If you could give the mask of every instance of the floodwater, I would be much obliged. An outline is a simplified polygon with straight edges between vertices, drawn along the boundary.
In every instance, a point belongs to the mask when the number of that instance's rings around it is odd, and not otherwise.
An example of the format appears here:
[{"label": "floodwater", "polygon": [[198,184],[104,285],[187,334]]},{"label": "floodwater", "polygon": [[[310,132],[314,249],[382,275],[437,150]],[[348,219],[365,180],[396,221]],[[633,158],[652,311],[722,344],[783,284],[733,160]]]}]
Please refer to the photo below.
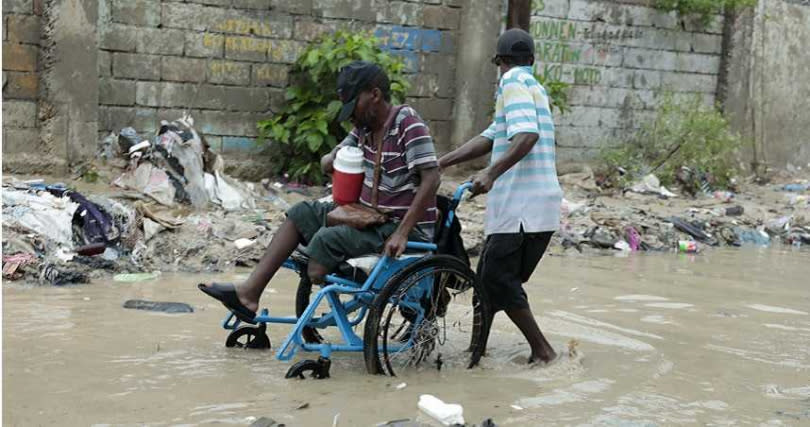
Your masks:
[{"label": "floodwater", "polygon": [[[810,425],[810,252],[803,250],[715,250],[697,255],[658,254],[621,257],[546,257],[527,287],[538,321],[554,347],[567,354],[567,347],[574,346],[577,353],[542,369],[525,366],[528,347],[506,317],[499,313],[482,367],[471,370],[431,370],[396,378],[366,375],[361,354],[334,354],[330,380],[285,380],[284,375],[291,363],[276,361],[273,352],[224,348],[225,332],[218,326],[225,309],[193,286],[201,280],[238,280],[244,273],[214,276],[164,275],[157,280],[131,284],[110,282],[61,288],[3,284],[3,424],[7,426],[58,425],[247,425],[261,416],[293,426],[371,426],[398,418],[427,423],[416,407],[419,394],[428,393],[463,406],[465,418],[471,425],[490,417],[499,425],[600,425],[643,426],[685,424],[734,425]],[[271,304],[271,314],[291,314],[296,279],[290,272],[281,273],[266,292],[262,305]],[[189,302],[196,312],[174,315],[123,309],[125,299]],[[289,329],[285,324],[270,327],[271,342],[279,345]]]}]

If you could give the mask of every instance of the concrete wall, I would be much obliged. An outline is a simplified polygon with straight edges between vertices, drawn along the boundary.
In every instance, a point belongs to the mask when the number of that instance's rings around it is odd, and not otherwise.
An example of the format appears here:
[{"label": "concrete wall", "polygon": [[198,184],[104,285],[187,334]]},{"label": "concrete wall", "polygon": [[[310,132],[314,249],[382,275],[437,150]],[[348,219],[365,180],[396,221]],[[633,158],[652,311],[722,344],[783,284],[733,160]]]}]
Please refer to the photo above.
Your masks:
[{"label": "concrete wall", "polygon": [[573,109],[569,114],[556,116],[558,155],[561,162],[586,159],[594,156],[602,145],[618,141],[653,116],[660,94],[667,89],[675,92],[677,97],[698,94],[708,104],[714,103],[722,48],[723,16],[716,16],[708,27],[703,27],[690,20],[646,6],[644,1],[534,0],[530,28],[536,40],[536,73],[572,84],[569,101]]},{"label": "concrete wall", "polygon": [[253,147],[257,132],[255,123],[282,107],[291,65],[308,44],[319,35],[342,27],[375,32],[389,50],[405,59],[413,83],[408,99],[423,115],[440,141],[448,140],[453,96],[455,33],[459,26],[460,6],[458,0],[433,0],[420,3],[380,0],[198,0],[187,2],[151,0],[100,0],[99,24],[100,130],[107,132],[131,125],[140,131],[153,131],[161,119],[178,117],[184,109],[191,109],[200,129],[214,148],[228,154],[237,154]]},{"label": "concrete wall", "polygon": [[[211,144],[229,159],[249,158],[257,134],[255,123],[282,107],[291,64],[306,45],[320,34],[342,27],[375,32],[389,51],[405,59],[412,84],[407,100],[428,120],[440,151],[450,150],[485,127],[492,114],[496,73],[489,61],[507,11],[503,1],[474,0],[3,0],[3,169],[7,171],[62,171],[91,155],[100,135],[131,125],[141,132],[153,132],[161,119],[174,119],[189,109]],[[592,158],[603,144],[618,141],[653,116],[659,95],[666,89],[684,95],[699,94],[707,104],[722,99],[736,127],[757,142],[749,146],[748,157],[777,165],[810,161],[807,125],[810,121],[810,79],[807,74],[810,58],[804,51],[810,43],[810,0],[761,0],[758,10],[725,19],[716,15],[709,27],[648,7],[649,0],[533,0],[530,28],[537,41],[537,73],[571,83],[569,115],[556,115],[559,162]]]},{"label": "concrete wall", "polygon": [[[40,33],[41,9],[35,9],[33,0],[3,0],[3,47],[2,70],[3,120],[3,169],[8,170],[31,163],[32,167],[46,169],[51,166],[38,161],[36,153],[42,149],[39,139],[39,123],[37,118],[40,65]],[[26,156],[29,151],[32,155]]]},{"label": "concrete wall", "polygon": [[459,146],[482,131],[491,122],[494,109],[493,100],[498,80],[497,67],[490,63],[503,23],[502,19],[507,9],[505,2],[481,0],[470,0],[462,12],[460,36],[464,42],[463,47],[457,51],[457,60],[454,119],[451,140],[453,147]]},{"label": "concrete wall", "polygon": [[733,126],[749,139],[745,152],[746,158],[756,168],[771,167],[782,168],[789,164],[803,166],[810,162],[810,94],[810,55],[806,52],[810,43],[810,0],[760,0],[757,10],[741,14],[733,17],[728,28],[729,38],[728,82],[724,95],[726,99],[725,107],[730,116]]},{"label": "concrete wall", "polygon": [[62,172],[92,155],[99,137],[130,125],[143,134],[155,131],[161,119],[174,119],[189,110],[212,146],[230,158],[248,159],[255,146],[257,120],[269,117],[283,105],[291,65],[306,46],[320,34],[341,28],[371,31],[382,40],[385,49],[404,59],[412,86],[406,99],[426,118],[440,147],[449,148],[456,72],[455,61],[462,0],[424,0],[419,2],[388,0],[3,0],[3,33],[4,171]]}]

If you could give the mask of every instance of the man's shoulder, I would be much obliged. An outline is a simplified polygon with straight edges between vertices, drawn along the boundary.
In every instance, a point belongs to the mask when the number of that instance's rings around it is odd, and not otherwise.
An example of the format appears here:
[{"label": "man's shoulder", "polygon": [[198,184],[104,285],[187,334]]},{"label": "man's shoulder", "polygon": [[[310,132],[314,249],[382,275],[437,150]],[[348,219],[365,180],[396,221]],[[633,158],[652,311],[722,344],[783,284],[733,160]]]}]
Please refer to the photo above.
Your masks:
[{"label": "man's shoulder", "polygon": [[529,86],[539,85],[537,80],[531,71],[531,67],[513,67],[503,74],[501,81],[501,86],[505,86],[511,84],[519,84]]},{"label": "man's shoulder", "polygon": [[400,109],[395,120],[394,130],[400,133],[402,133],[422,127],[427,128],[427,125],[415,109],[409,105],[403,104]]},{"label": "man's shoulder", "polygon": [[396,118],[396,123],[402,123],[403,121],[407,121],[411,123],[418,122],[423,122],[421,117],[415,108],[407,104],[402,104]]}]

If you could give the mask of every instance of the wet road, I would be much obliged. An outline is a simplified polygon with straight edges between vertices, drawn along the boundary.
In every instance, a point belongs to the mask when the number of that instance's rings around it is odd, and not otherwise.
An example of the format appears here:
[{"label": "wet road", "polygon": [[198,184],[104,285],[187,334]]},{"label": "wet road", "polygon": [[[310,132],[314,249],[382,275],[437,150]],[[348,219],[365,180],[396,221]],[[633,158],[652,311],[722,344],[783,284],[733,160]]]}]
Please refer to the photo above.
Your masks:
[{"label": "wet road", "polygon": [[[746,425],[810,425],[810,253],[806,250],[716,250],[698,255],[657,254],[622,257],[547,257],[526,287],[540,325],[554,346],[563,352],[574,340],[578,355],[541,369],[524,366],[529,348],[503,314],[498,315],[483,366],[469,371],[444,369],[395,378],[368,376],[360,354],[335,354],[330,380],[284,380],[289,363],[274,360],[274,352],[224,348],[225,332],[218,326],[225,309],[193,286],[201,280],[240,280],[240,274],[215,276],[165,275],[156,280],[132,284],[111,282],[60,288],[3,284],[3,424],[9,426],[56,425],[249,425],[256,417],[267,416],[291,426],[331,425],[337,413],[339,426],[371,426],[394,419],[426,420],[416,407],[419,394],[427,393],[464,406],[465,419],[472,424],[491,416],[498,425],[671,425],[675,424]],[[274,314],[291,314],[296,277],[285,271],[272,282],[262,302]],[[121,308],[127,299],[187,302],[196,309],[192,314],[163,314]],[[270,327],[271,342],[280,344],[289,328],[283,325]]]}]

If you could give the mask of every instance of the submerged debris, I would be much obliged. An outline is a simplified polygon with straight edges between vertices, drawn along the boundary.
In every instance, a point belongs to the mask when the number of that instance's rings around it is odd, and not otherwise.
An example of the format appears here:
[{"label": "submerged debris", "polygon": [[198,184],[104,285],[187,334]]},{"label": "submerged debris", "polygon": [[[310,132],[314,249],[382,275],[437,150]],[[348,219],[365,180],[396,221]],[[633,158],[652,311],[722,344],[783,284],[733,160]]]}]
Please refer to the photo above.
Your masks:
[{"label": "submerged debris", "polygon": [[155,311],[167,313],[190,313],[194,312],[193,308],[189,305],[185,303],[171,302],[161,302],[141,300],[127,300],[123,305],[124,308],[151,311]]}]

